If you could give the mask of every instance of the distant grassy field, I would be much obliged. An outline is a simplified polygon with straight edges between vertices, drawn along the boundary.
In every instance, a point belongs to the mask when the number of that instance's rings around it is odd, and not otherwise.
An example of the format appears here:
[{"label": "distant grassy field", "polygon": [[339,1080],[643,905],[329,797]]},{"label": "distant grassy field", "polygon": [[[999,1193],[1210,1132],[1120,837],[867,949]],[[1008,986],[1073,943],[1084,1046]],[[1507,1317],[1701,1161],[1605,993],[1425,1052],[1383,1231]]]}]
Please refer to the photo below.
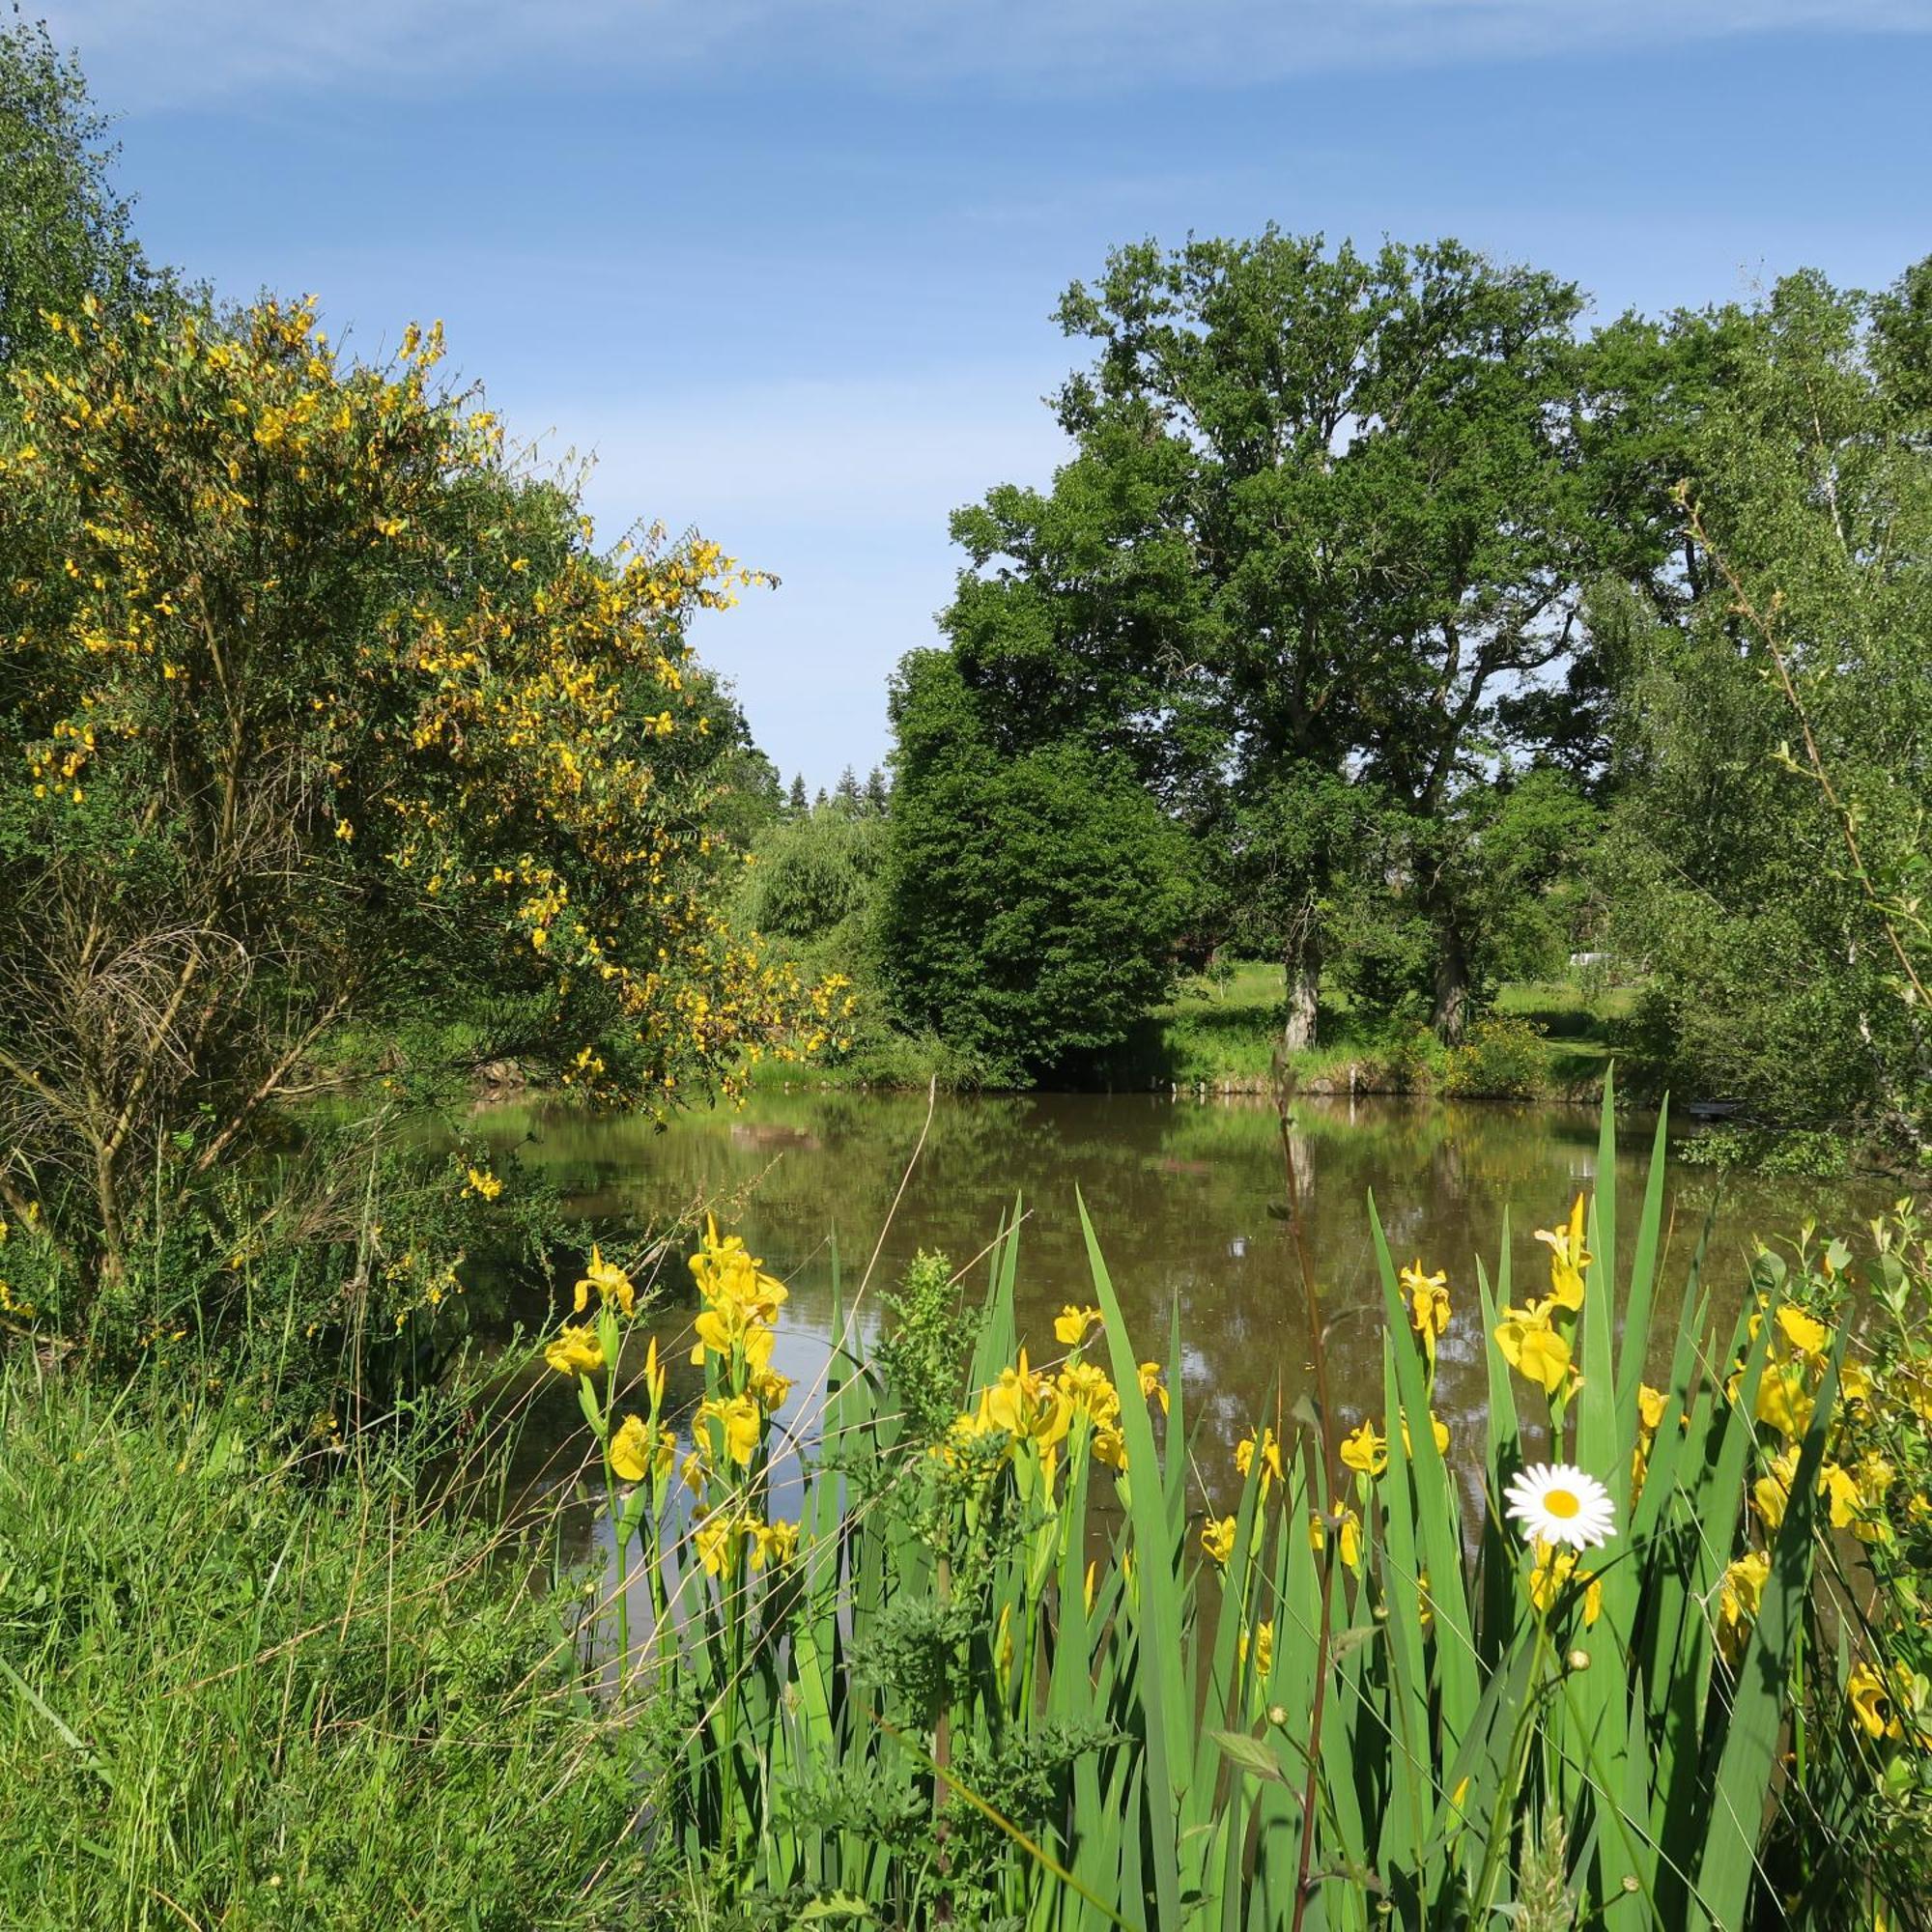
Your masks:
[{"label": "distant grassy field", "polygon": [[[1183,981],[1173,1000],[1150,1015],[1122,1045],[1080,1072],[1078,1085],[1144,1090],[1151,1087],[1259,1088],[1270,1078],[1282,1016],[1283,974],[1278,964],[1246,959]],[[1523,1022],[1543,1037],[1541,1085],[1558,1092],[1587,1087],[1599,1079],[1611,1049],[1611,1027],[1635,1006],[1632,988],[1593,989],[1577,980],[1512,982],[1500,988],[1492,1011],[1496,1018]],[[1296,1059],[1303,1083],[1348,1082],[1350,1068],[1365,1091],[1433,1091],[1451,1079],[1451,1061],[1418,1024],[1403,1029],[1353,1014],[1343,998],[1324,991],[1321,1018],[1321,1043]],[[935,1038],[913,1039],[880,1031],[841,1065],[815,1069],[768,1062],[757,1070],[754,1086],[923,1087],[936,1074],[942,1087],[973,1086],[973,1068]],[[1483,1092],[1480,1070],[1464,1063],[1464,1092]]]},{"label": "distant grassy field", "polygon": [[[1119,1086],[1166,1083],[1221,1087],[1258,1084],[1269,1077],[1282,1016],[1282,969],[1264,961],[1239,961],[1213,975],[1193,977],[1101,1070]],[[1545,1038],[1545,1084],[1560,1091],[1588,1085],[1600,1077],[1611,1048],[1613,1024],[1633,1011],[1636,996],[1631,988],[1592,988],[1577,979],[1509,983],[1499,990],[1492,1011],[1497,1019],[1525,1022]],[[1404,1029],[1354,1015],[1343,999],[1323,992],[1320,1045],[1296,1058],[1298,1075],[1306,1083],[1347,1079],[1351,1066],[1364,1086],[1421,1091],[1441,1086],[1452,1072],[1449,1059],[1419,1027]]]}]

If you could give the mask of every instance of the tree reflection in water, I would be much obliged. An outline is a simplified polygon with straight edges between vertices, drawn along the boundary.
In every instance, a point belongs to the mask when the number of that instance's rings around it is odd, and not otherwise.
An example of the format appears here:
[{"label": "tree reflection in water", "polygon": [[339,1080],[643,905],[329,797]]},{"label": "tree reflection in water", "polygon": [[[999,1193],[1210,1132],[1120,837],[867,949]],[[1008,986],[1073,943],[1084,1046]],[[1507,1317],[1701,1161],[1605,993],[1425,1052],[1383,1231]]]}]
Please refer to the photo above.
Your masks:
[{"label": "tree reflection in water", "polygon": [[[1289,1416],[1309,1386],[1303,1299],[1288,1227],[1281,1139],[1269,1101],[1040,1094],[942,1097],[882,1249],[861,1325],[868,1328],[877,1290],[923,1247],[963,1264],[983,1249],[1019,1195],[1026,1205],[1019,1285],[1021,1321],[1037,1360],[1057,1354],[1051,1321],[1064,1302],[1092,1299],[1075,1199],[1084,1196],[1142,1352],[1166,1357],[1171,1315],[1179,1303],[1189,1422],[1204,1481],[1234,1491],[1233,1445],[1265,1410]],[[1329,1332],[1329,1378],[1344,1430],[1379,1401],[1381,1315],[1365,1201],[1372,1188],[1398,1265],[1415,1257],[1449,1273],[1455,1314],[1441,1344],[1436,1406],[1457,1445],[1480,1441],[1486,1387],[1474,1259],[1494,1270],[1505,1240],[1518,1281],[1541,1282],[1548,1261],[1532,1231],[1555,1224],[1597,1177],[1595,1109],[1310,1097],[1296,1103],[1293,1148]],[[758,1093],[745,1108],[689,1115],[660,1132],[649,1122],[526,1105],[493,1109],[473,1124],[549,1179],[599,1231],[667,1232],[708,1203],[789,1286],[776,1364],[798,1384],[781,1423],[807,1431],[830,1344],[833,1242],[838,1243],[848,1307],[927,1118],[924,1096],[801,1090]],[[1672,1163],[1662,1294],[1679,1293],[1707,1215],[1717,1209],[1705,1274],[1720,1315],[1741,1291],[1752,1236],[1782,1236],[1806,1217],[1850,1231],[1883,1205],[1884,1187],[1786,1179],[1731,1179]],[[681,1364],[694,1310],[680,1236],[660,1268],[666,1298],[652,1324],[672,1364]],[[582,1434],[569,1391],[538,1388],[541,1405],[526,1443],[526,1467],[541,1466],[548,1447]],[[1654,1122],[1635,1117],[1625,1127],[1618,1180],[1634,1197]],[[538,1299],[505,1312],[530,1329],[554,1319]],[[696,1400],[696,1373],[688,1371],[672,1402]]]}]

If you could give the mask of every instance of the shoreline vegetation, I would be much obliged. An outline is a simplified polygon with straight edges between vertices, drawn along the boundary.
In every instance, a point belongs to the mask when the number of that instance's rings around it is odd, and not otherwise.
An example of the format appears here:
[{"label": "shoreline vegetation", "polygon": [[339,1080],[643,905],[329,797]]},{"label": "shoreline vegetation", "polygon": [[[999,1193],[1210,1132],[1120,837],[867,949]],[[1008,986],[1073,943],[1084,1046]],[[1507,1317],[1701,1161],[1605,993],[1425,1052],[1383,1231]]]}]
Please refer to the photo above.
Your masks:
[{"label": "shoreline vegetation", "polygon": [[[923,1253],[896,1284],[847,1278],[885,1317],[870,1347],[835,1312],[833,1359],[810,1391],[810,1429],[778,1432],[786,1287],[715,1225],[682,1242],[698,1291],[689,1365],[623,1348],[649,1296],[621,1254],[591,1252],[543,1335],[539,1375],[576,1390],[583,1429],[521,1511],[500,1516],[519,1410],[420,1404],[348,1432],[297,1428],[274,1363],[170,1330],[123,1379],[13,1350],[0,1365],[0,1910],[21,1927],[441,1923],[574,1932],[711,1924],[1143,1926],[1373,1927],[1391,1897],[1435,1925],[1519,1921],[1737,1925],[1771,1899],[1791,1923],[1910,1922],[1932,1857],[1932,1690],[1913,1590],[1932,1533],[1932,1251],[1907,1207],[1850,1242],[1811,1235],[1760,1254],[1734,1327],[1710,1331],[1712,1282],[1659,1280],[1663,1122],[1641,1193],[1578,1195],[1543,1232],[1548,1282],[1431,1256],[1397,1264],[1366,1202],[1385,1333],[1380,1403],[1255,1422],[1233,1455],[1238,1500],[1226,1516],[1198,1492],[1184,1313],[1165,1339],[1127,1332],[1096,1228],[1089,1231],[1094,1300],[1020,1333],[1024,1205],[970,1270]],[[1433,1401],[1438,1352],[1474,1345],[1489,1358],[1490,1412],[1475,1440],[1451,1439]],[[1616,1172],[1606,1103],[1599,1168]]]},{"label": "shoreline vegetation", "polygon": [[[1283,1055],[1300,1092],[1310,1094],[1435,1094],[1471,1098],[1545,1098],[1592,1105],[1602,1097],[1605,1073],[1634,1002],[1629,989],[1588,990],[1577,980],[1512,983],[1499,988],[1488,1023],[1477,1021],[1463,1052],[1443,1048],[1425,1025],[1361,1024],[1346,1007],[1324,1013],[1324,1045]],[[1044,1091],[1165,1091],[1263,1095],[1273,1094],[1284,1017],[1280,967],[1241,960],[1220,972],[1184,980],[1174,998],[1136,1026],[1124,1043],[1075,1065],[1066,1077],[1037,1082]],[[762,1067],[751,1083],[914,1091],[929,1085],[1007,1091],[996,1081],[979,1081],[936,1046],[922,1054],[918,1041],[898,1037],[874,1049],[863,1044],[845,1058],[810,1068]]]}]

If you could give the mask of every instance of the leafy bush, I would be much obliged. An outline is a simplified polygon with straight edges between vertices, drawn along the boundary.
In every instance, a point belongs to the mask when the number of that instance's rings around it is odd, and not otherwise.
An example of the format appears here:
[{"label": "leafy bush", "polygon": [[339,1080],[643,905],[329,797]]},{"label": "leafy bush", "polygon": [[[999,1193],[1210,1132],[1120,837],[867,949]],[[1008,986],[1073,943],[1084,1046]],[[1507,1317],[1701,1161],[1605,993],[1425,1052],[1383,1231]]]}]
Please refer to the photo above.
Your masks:
[{"label": "leafy bush", "polygon": [[276,1150],[284,1103],[310,1085],[309,1063],[330,1035],[355,1022],[379,1034],[429,1015],[490,1030],[479,1056],[526,1056],[573,1088],[659,1108],[739,1082],[750,1060],[821,1044],[841,1001],[734,936],[722,918],[721,842],[704,828],[728,745],[684,635],[692,614],[726,604],[743,574],[703,541],[599,555],[567,491],[510,473],[497,423],[436,378],[440,340],[412,329],[387,366],[355,363],[323,338],[312,306],[265,302],[229,321],[172,311],[117,318],[90,295],[43,359],[14,377],[18,412],[0,416],[0,619],[10,639],[0,692],[0,845],[11,888],[0,916],[0,1195],[17,1219],[31,1207],[70,1256],[79,1296],[115,1292],[139,1248],[233,1162]]},{"label": "leafy bush", "polygon": [[1447,1052],[1441,1091],[1452,1096],[1532,1099],[1548,1089],[1550,1060],[1549,1048],[1541,1028],[1525,1019],[1494,1014],[1471,1023],[1464,1042]]},{"label": "leafy bush", "polygon": [[1737,1168],[1769,1176],[1789,1176],[1830,1179],[1845,1175],[1851,1166],[1851,1142],[1845,1133],[1801,1129],[1779,1130],[1740,1123],[1711,1125],[1689,1139],[1680,1149],[1680,1157],[1689,1165],[1724,1169]]},{"label": "leafy bush", "polygon": [[990,744],[965,696],[956,664],[941,652],[910,654],[895,688],[893,714],[899,737],[881,900],[880,959],[888,1000],[903,1027],[931,1032],[972,1056],[993,1078],[1024,1085],[1075,1057],[1115,1045],[1171,989],[1175,946],[1191,895],[1186,842],[1120,759],[1075,742],[1054,744],[1008,759]]}]

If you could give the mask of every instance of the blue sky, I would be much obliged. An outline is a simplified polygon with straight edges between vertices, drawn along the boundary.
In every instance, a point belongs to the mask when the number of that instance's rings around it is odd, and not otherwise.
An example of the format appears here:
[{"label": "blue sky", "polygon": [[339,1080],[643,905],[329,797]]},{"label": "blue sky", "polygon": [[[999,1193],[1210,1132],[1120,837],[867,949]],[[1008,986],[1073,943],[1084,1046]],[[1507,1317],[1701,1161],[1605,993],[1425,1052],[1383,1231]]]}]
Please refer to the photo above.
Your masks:
[{"label": "blue sky", "polygon": [[1802,264],[1869,287],[1932,249],[1932,0],[338,0],[325,12],[270,0],[71,0],[48,11],[113,113],[149,250],[236,294],[317,292],[332,330],[379,352],[412,319],[444,319],[453,359],[548,464],[596,457],[585,494],[606,537],[639,520],[696,526],[783,582],[699,628],[701,653],[735,681],[759,743],[815,787],[886,753],[885,677],[903,651],[930,640],[956,570],[946,515],[999,480],[1046,481],[1061,448],[1041,400],[1073,359],[1048,317],[1061,289],[1125,239],[1252,232],[1267,221],[1368,242],[1446,235],[1576,277],[1605,314],[1727,299]]}]

